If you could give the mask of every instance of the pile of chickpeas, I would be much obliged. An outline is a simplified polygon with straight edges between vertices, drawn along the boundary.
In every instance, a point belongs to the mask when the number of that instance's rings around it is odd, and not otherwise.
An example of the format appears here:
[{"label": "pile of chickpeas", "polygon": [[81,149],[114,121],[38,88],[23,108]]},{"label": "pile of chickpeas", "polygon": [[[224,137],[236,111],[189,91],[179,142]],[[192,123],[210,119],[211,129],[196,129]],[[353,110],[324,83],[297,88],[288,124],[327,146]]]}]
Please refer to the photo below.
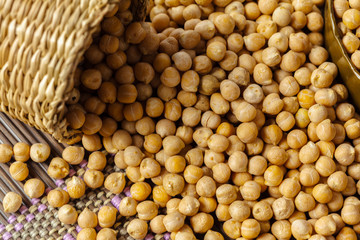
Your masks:
[{"label": "pile of chickpeas", "polygon": [[[151,232],[160,236],[168,231],[172,240],[223,240],[225,235],[236,240],[257,239],[262,240],[291,239],[329,240],[357,239],[360,228],[360,118],[352,104],[348,102],[348,91],[344,85],[336,82],[338,70],[324,47],[322,8],[325,0],[261,0],[255,1],[207,0],[154,0],[148,18],[149,22],[131,22],[130,0],[123,0],[121,4],[105,16],[99,32],[85,54],[84,62],[78,70],[73,96],[68,102],[67,119],[71,128],[82,131],[82,146],[68,146],[60,157],[52,159],[47,174],[56,179],[67,178],[70,165],[78,165],[84,160],[85,152],[89,152],[87,167],[82,178],[74,176],[67,181],[67,191],[56,189],[49,192],[48,201],[51,206],[59,208],[58,217],[65,224],[78,224],[82,229],[78,235],[77,240],[116,239],[116,231],[112,229],[119,215],[133,218],[125,226],[129,235],[135,239],[143,239]],[[129,185],[127,196],[122,199],[117,209],[105,205],[96,213],[86,208],[79,214],[68,200],[84,197],[86,190],[103,187],[115,194],[120,194]],[[107,158],[102,150],[112,154],[117,170],[105,178],[103,171],[107,164]],[[359,20],[356,14],[350,19],[343,18],[345,26]],[[351,11],[355,10],[358,2],[349,0]],[[222,233],[212,230],[220,222],[222,227]],[[97,233],[94,228],[99,225],[102,229]]]},{"label": "pile of chickpeas", "polygon": [[[44,182],[40,179],[36,178],[29,178],[29,170],[27,162],[29,160],[39,163],[45,162],[49,157],[51,153],[51,150],[48,144],[40,143],[35,143],[30,146],[26,143],[20,142],[12,146],[8,144],[0,144],[0,163],[9,163],[12,159],[16,160],[12,162],[9,167],[9,172],[12,178],[17,181],[24,181],[24,193],[30,198],[39,198],[44,194],[45,190],[45,186]],[[11,213],[16,212],[20,207],[22,202],[22,198],[18,194],[10,192],[4,199],[3,203],[4,211]]]},{"label": "pile of chickpeas", "polygon": [[356,67],[356,68],[360,69],[360,49],[359,51],[360,45],[360,2],[357,0],[334,0],[334,8],[336,17],[340,19],[338,26],[342,35],[342,42],[346,50],[351,57],[351,61]]}]

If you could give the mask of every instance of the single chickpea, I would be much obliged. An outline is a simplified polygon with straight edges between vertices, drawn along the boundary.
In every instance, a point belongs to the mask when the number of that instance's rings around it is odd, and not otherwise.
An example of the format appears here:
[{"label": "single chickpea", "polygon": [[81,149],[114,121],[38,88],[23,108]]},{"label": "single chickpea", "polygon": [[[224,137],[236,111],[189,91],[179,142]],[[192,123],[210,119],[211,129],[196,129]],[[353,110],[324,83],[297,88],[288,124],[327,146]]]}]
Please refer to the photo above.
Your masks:
[{"label": "single chickpea", "polygon": [[243,221],[241,225],[241,235],[245,238],[247,238],[252,239],[250,238],[255,238],[259,235],[261,230],[260,225],[258,221],[254,219],[247,219]]},{"label": "single chickpea", "polygon": [[300,181],[294,178],[285,178],[279,186],[279,190],[282,195],[287,198],[292,198],[296,196],[300,191],[301,189]]},{"label": "single chickpea", "polygon": [[138,214],[138,217],[143,220],[150,220],[154,218],[158,213],[158,206],[152,201],[147,200],[142,202],[137,205],[136,210]]},{"label": "single chickpea", "polygon": [[264,36],[262,34],[258,33],[251,33],[243,38],[245,46],[248,51],[254,52],[260,50],[265,44],[266,40]]},{"label": "single chickpea", "polygon": [[293,236],[297,239],[305,239],[310,238],[313,228],[311,224],[305,220],[301,219],[299,219],[292,222],[291,227],[291,231]]},{"label": "single chickpea", "polygon": [[126,197],[122,199],[118,207],[119,207],[119,211],[120,215],[128,217],[131,216],[135,215],[136,213],[137,201],[130,197]]},{"label": "single chickpea", "polygon": [[264,175],[265,181],[265,185],[270,186],[278,186],[282,182],[284,173],[283,172],[280,167],[279,167],[275,165],[271,165],[265,170]]},{"label": "single chickpea", "polygon": [[[13,146],[13,152],[14,158],[16,161],[25,162],[30,158],[30,147],[27,143],[19,142]],[[0,151],[1,155],[5,157],[6,159],[7,154],[5,153],[3,154],[1,150],[1,144],[0,146]],[[10,151],[9,152],[10,154]]]},{"label": "single chickpea", "polygon": [[2,201],[2,205],[5,213],[13,213],[15,212],[21,207],[22,203],[22,199],[20,195],[14,192],[7,192]]},{"label": "single chickpea", "polygon": [[291,223],[287,220],[278,220],[280,221],[276,221],[272,224],[271,229],[272,234],[278,239],[290,239],[292,235],[291,234]]},{"label": "single chickpea", "polygon": [[205,197],[211,197],[215,195],[216,191],[216,184],[214,180],[210,177],[206,176],[203,176],[196,184],[196,190],[199,195]]},{"label": "single chickpea", "polygon": [[241,236],[241,223],[238,221],[231,219],[224,222],[223,226],[223,230],[227,236],[228,236],[235,239],[236,237],[236,239]]},{"label": "single chickpea", "polygon": [[38,198],[42,196],[45,190],[45,186],[43,182],[40,179],[34,178],[27,180],[24,185],[24,190],[25,194],[31,198]]},{"label": "single chickpea", "polygon": [[226,49],[226,45],[221,42],[216,41],[211,43],[207,46],[206,53],[209,58],[214,61],[220,61],[225,57]]},{"label": "single chickpea", "polygon": [[130,236],[136,239],[143,239],[146,237],[148,229],[148,225],[146,221],[140,219],[134,218],[136,219],[131,220],[126,229]]},{"label": "single chickpea", "polygon": [[81,163],[84,159],[85,151],[83,147],[71,146],[69,146],[64,149],[62,153],[62,158],[67,162],[73,165],[76,165]]},{"label": "single chickpea", "polygon": [[95,229],[91,228],[85,228],[81,230],[78,234],[76,240],[96,240],[97,233],[96,233]]},{"label": "single chickpea", "polygon": [[179,101],[176,99],[171,99],[171,100],[165,103],[164,116],[167,119],[172,121],[176,121],[180,118],[182,113],[181,109],[181,105]]},{"label": "single chickpea", "polygon": [[167,173],[163,178],[163,185],[166,192],[168,194],[171,196],[175,196],[179,194],[183,191],[185,184],[184,178],[181,176],[177,174]]},{"label": "single chickpea", "polygon": [[179,206],[179,212],[186,216],[194,216],[198,212],[200,205],[199,201],[194,197],[188,196],[186,196],[180,201]]},{"label": "single chickpea", "polygon": [[113,207],[109,206],[105,206],[101,207],[97,215],[99,225],[103,228],[108,228],[113,226],[116,220],[116,217],[117,209]]},{"label": "single chickpea", "polygon": [[189,144],[191,144],[193,141],[193,137],[192,139],[193,133],[193,129],[191,127],[187,126],[181,126],[176,129],[176,133],[175,135],[181,139],[186,145]]},{"label": "single chickpea", "polygon": [[262,88],[257,84],[249,84],[251,85],[247,86],[243,93],[243,96],[246,101],[250,103],[255,104],[260,103],[264,98],[264,94]]},{"label": "single chickpea", "polygon": [[162,146],[162,141],[161,137],[157,134],[152,134],[145,136],[144,143],[143,145],[145,150],[151,153],[155,153],[159,152]]},{"label": "single chickpea", "polygon": [[172,156],[178,154],[185,146],[184,142],[178,137],[176,136],[168,136],[163,139],[163,142],[162,142],[165,154]]},{"label": "single chickpea", "polygon": [[342,165],[347,166],[353,163],[355,159],[355,148],[351,146],[351,145],[347,143],[343,143],[336,148],[335,153],[334,155],[336,160]]},{"label": "single chickpea", "polygon": [[182,215],[181,213],[176,211],[176,212],[171,213],[166,215],[163,219],[163,223],[167,231],[172,232],[180,230],[184,225],[184,221],[186,216]]},{"label": "single chickpea", "polygon": [[271,147],[266,156],[269,162],[275,165],[279,165],[278,166],[282,165],[287,161],[289,157],[287,152],[283,149],[277,146],[272,146],[274,147]]},{"label": "single chickpea", "polygon": [[[89,89],[94,90],[98,89],[101,85],[102,81],[102,76],[100,71],[95,69],[86,69],[88,70],[84,70],[81,74],[81,82],[85,87]],[[116,38],[114,37],[113,37],[114,39]]]},{"label": "single chickpea", "polygon": [[318,233],[324,236],[329,236],[333,235],[336,231],[336,224],[334,220],[331,216],[324,216],[320,218],[315,222],[314,230]]},{"label": "single chickpea", "polygon": [[114,240],[116,239],[117,231],[114,230],[109,228],[104,228],[100,230],[97,234],[97,235],[96,239],[99,240],[105,240],[110,239]]},{"label": "single chickpea", "polygon": [[186,153],[185,158],[186,159],[188,164],[190,165],[194,165],[200,167],[202,166],[203,162],[203,151],[199,148],[193,148]]},{"label": "single chickpea", "polygon": [[329,210],[327,206],[327,205],[319,203],[318,203],[315,208],[311,211],[309,213],[310,218],[314,219],[318,219],[324,216],[327,216],[329,212]]},{"label": "single chickpea", "polygon": [[78,214],[75,208],[72,206],[68,204],[66,204],[59,208],[58,215],[58,217],[61,222],[65,224],[73,224],[77,221],[78,217]]},{"label": "single chickpea", "polygon": [[261,135],[261,137],[265,143],[276,145],[279,143],[283,136],[283,132],[282,131],[277,125],[273,124],[271,125],[270,125],[263,127],[260,133]]},{"label": "single chickpea", "polygon": [[315,168],[311,165],[305,165],[308,166],[308,167],[301,169],[299,177],[300,182],[303,186],[307,186],[308,187],[313,186],[319,182],[320,178],[319,174],[318,173]]},{"label": "single chickpea", "polygon": [[255,200],[259,198],[261,193],[261,187],[257,182],[253,181],[246,181],[243,186],[240,187],[240,193],[244,200]]},{"label": "single chickpea", "polygon": [[91,188],[94,189],[98,188],[102,186],[104,181],[104,176],[102,172],[97,170],[95,170],[89,169],[85,171],[83,178],[86,185]]},{"label": "single chickpea", "polygon": [[348,184],[348,176],[342,171],[337,171],[335,172],[334,172],[330,175],[329,176],[327,180],[327,183],[332,190],[338,192],[344,191],[346,188]]},{"label": "single chickpea", "polygon": [[150,228],[152,232],[157,234],[161,234],[167,231],[163,223],[163,217],[164,219],[165,215],[159,215],[155,217],[150,221]]},{"label": "single chickpea", "polygon": [[213,218],[210,214],[203,213],[199,213],[194,216],[191,217],[190,220],[191,227],[193,228],[194,232],[199,233],[204,233],[211,229],[214,223],[214,219]]},{"label": "single chickpea", "polygon": [[317,184],[313,189],[312,194],[316,201],[320,203],[327,203],[331,201],[332,197],[332,191],[328,185],[326,184]]},{"label": "single chickpea", "polygon": [[344,125],[346,132],[348,138],[353,139],[360,137],[360,128],[359,130],[360,125],[360,121],[354,118],[348,120]]},{"label": "single chickpea", "polygon": [[184,32],[180,34],[179,41],[180,45],[184,48],[187,49],[194,49],[199,43],[201,39],[201,37],[199,33],[193,30],[185,30]]},{"label": "single chickpea", "polygon": [[[50,155],[51,151],[51,150],[48,144],[42,143],[34,143],[30,148],[30,157],[33,161],[38,162],[43,162],[47,160]],[[11,153],[12,155],[12,152]]]},{"label": "single chickpea", "polygon": [[201,110],[199,110],[193,107],[187,107],[189,108],[185,108],[182,113],[182,121],[185,126],[194,127],[200,122],[201,118]]},{"label": "single chickpea", "polygon": [[75,198],[76,199],[82,197],[85,193],[85,185],[84,181],[81,178],[74,176],[67,182],[67,190],[71,198]]},{"label": "single chickpea", "polygon": [[[89,155],[88,160],[87,167],[90,169],[101,171],[102,170],[105,168],[107,162],[106,157],[104,153],[99,151],[95,151]],[[121,153],[123,153],[122,151]],[[116,159],[116,155],[115,158]],[[116,160],[114,161],[116,162]]]},{"label": "single chickpea", "polygon": [[289,218],[293,213],[295,209],[294,203],[293,200],[283,197],[277,199],[273,202],[272,207],[275,219],[278,220],[284,220]]},{"label": "single chickpea", "polygon": [[237,196],[237,190],[235,186],[229,184],[226,184],[219,186],[216,191],[216,197],[219,204],[225,204],[227,205],[232,203],[232,202],[236,200]]},{"label": "single chickpea", "polygon": [[307,135],[303,131],[296,129],[291,131],[290,131],[287,136],[287,142],[291,148],[296,149],[303,147],[307,142]]},{"label": "single chickpea", "polygon": [[54,189],[50,191],[47,196],[47,200],[50,206],[54,207],[61,207],[69,202],[69,195],[65,190],[59,189]]},{"label": "single chickpea", "polygon": [[302,191],[296,196],[296,197],[294,202],[297,210],[302,211],[300,212],[305,212],[313,210],[315,207],[315,201],[311,194],[306,193]]},{"label": "single chickpea", "polygon": [[127,147],[131,145],[132,141],[130,134],[127,131],[123,130],[118,130],[113,134],[112,139],[112,140],[114,147],[120,150],[124,150]]},{"label": "single chickpea", "polygon": [[57,157],[52,159],[49,165],[47,172],[48,173],[50,177],[57,179],[61,179],[66,177],[69,173],[69,164],[64,160],[61,158]]},{"label": "single chickpea", "polygon": [[17,181],[22,181],[26,179],[29,174],[29,170],[26,163],[21,162],[17,161],[13,163],[12,163],[9,168],[9,171],[12,178]]},{"label": "single chickpea", "polygon": [[118,172],[114,172],[107,176],[104,182],[104,187],[111,192],[115,194],[118,194],[122,192],[126,184],[125,176],[124,173]]}]

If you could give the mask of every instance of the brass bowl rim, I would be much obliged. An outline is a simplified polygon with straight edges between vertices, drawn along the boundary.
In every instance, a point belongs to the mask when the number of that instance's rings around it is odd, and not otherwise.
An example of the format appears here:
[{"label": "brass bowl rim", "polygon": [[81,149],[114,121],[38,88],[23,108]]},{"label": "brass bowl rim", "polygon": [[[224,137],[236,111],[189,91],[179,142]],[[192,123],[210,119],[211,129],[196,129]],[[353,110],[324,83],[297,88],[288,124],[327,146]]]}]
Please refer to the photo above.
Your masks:
[{"label": "brass bowl rim", "polygon": [[[343,45],[341,36],[343,35],[340,31],[339,27],[337,25],[337,17],[335,16],[335,12],[334,7],[333,0],[327,0],[326,2],[327,8],[331,21],[331,29],[337,43],[340,47],[342,55],[344,56],[347,63],[350,67],[360,82],[360,72],[352,62],[349,54]],[[325,6],[325,10],[326,12],[326,8]]]}]

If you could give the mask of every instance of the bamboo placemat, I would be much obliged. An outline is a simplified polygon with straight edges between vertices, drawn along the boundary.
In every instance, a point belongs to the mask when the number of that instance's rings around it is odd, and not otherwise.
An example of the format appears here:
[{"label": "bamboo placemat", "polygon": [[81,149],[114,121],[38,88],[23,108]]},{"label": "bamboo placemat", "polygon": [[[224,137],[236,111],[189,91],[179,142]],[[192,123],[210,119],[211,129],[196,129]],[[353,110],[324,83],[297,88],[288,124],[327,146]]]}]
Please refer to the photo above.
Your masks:
[{"label": "bamboo placemat", "polygon": [[[66,189],[66,180],[55,180],[49,177],[46,172],[49,160],[43,163],[35,163],[30,160],[27,162],[29,169],[29,178],[38,178],[44,181],[46,188],[46,192],[41,199],[31,199],[26,196],[23,190],[23,182],[19,182],[12,179],[8,170],[11,162],[0,165],[0,235],[4,240],[8,240],[12,239],[17,240],[23,239],[28,240],[36,239],[43,240],[75,240],[77,234],[81,229],[79,226],[62,224],[57,217],[57,210],[50,206],[47,202],[46,193],[53,189],[58,187]],[[12,145],[18,142],[25,142],[29,144],[40,142],[49,144],[52,150],[50,158],[60,156],[66,145],[59,143],[48,134],[41,132],[18,121],[10,118],[3,113],[0,113],[0,142]],[[97,212],[101,206],[107,205],[111,205],[117,208],[122,198],[126,196],[124,192],[116,196],[103,188],[88,191],[86,195],[79,199],[70,201],[70,203],[80,212],[86,207]],[[4,213],[1,200],[8,191],[16,192],[21,195],[23,199],[23,204],[19,211],[13,214]],[[113,228],[118,231],[118,239],[123,240],[134,240],[127,234],[126,227],[131,218],[125,218],[119,216]],[[87,163],[85,159],[82,163],[77,166],[70,166],[70,173],[68,177],[76,175],[81,177],[85,173]],[[105,178],[110,173],[116,171],[121,171],[113,163],[112,155],[107,154],[108,164],[104,171]],[[156,235],[148,234],[147,240],[154,239],[156,240],[169,239],[169,234],[161,235]],[[101,229],[98,226],[97,230]]]}]

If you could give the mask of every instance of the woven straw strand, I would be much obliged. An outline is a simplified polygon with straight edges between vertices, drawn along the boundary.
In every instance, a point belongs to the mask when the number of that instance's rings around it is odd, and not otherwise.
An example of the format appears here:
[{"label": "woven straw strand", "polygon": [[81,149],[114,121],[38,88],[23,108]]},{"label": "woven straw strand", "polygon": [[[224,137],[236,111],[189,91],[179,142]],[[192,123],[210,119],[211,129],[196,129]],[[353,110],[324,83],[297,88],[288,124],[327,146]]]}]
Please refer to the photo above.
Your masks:
[{"label": "woven straw strand", "polygon": [[1,26],[0,37],[0,110],[7,113],[12,117],[20,120],[43,131],[48,132],[57,139],[70,141],[75,138],[79,138],[78,131],[69,130],[64,116],[66,112],[65,102],[70,96],[74,83],[73,77],[76,67],[85,51],[91,43],[93,33],[97,30],[103,16],[119,1],[115,0],[58,0],[54,1],[38,0],[0,0],[0,22]]}]

